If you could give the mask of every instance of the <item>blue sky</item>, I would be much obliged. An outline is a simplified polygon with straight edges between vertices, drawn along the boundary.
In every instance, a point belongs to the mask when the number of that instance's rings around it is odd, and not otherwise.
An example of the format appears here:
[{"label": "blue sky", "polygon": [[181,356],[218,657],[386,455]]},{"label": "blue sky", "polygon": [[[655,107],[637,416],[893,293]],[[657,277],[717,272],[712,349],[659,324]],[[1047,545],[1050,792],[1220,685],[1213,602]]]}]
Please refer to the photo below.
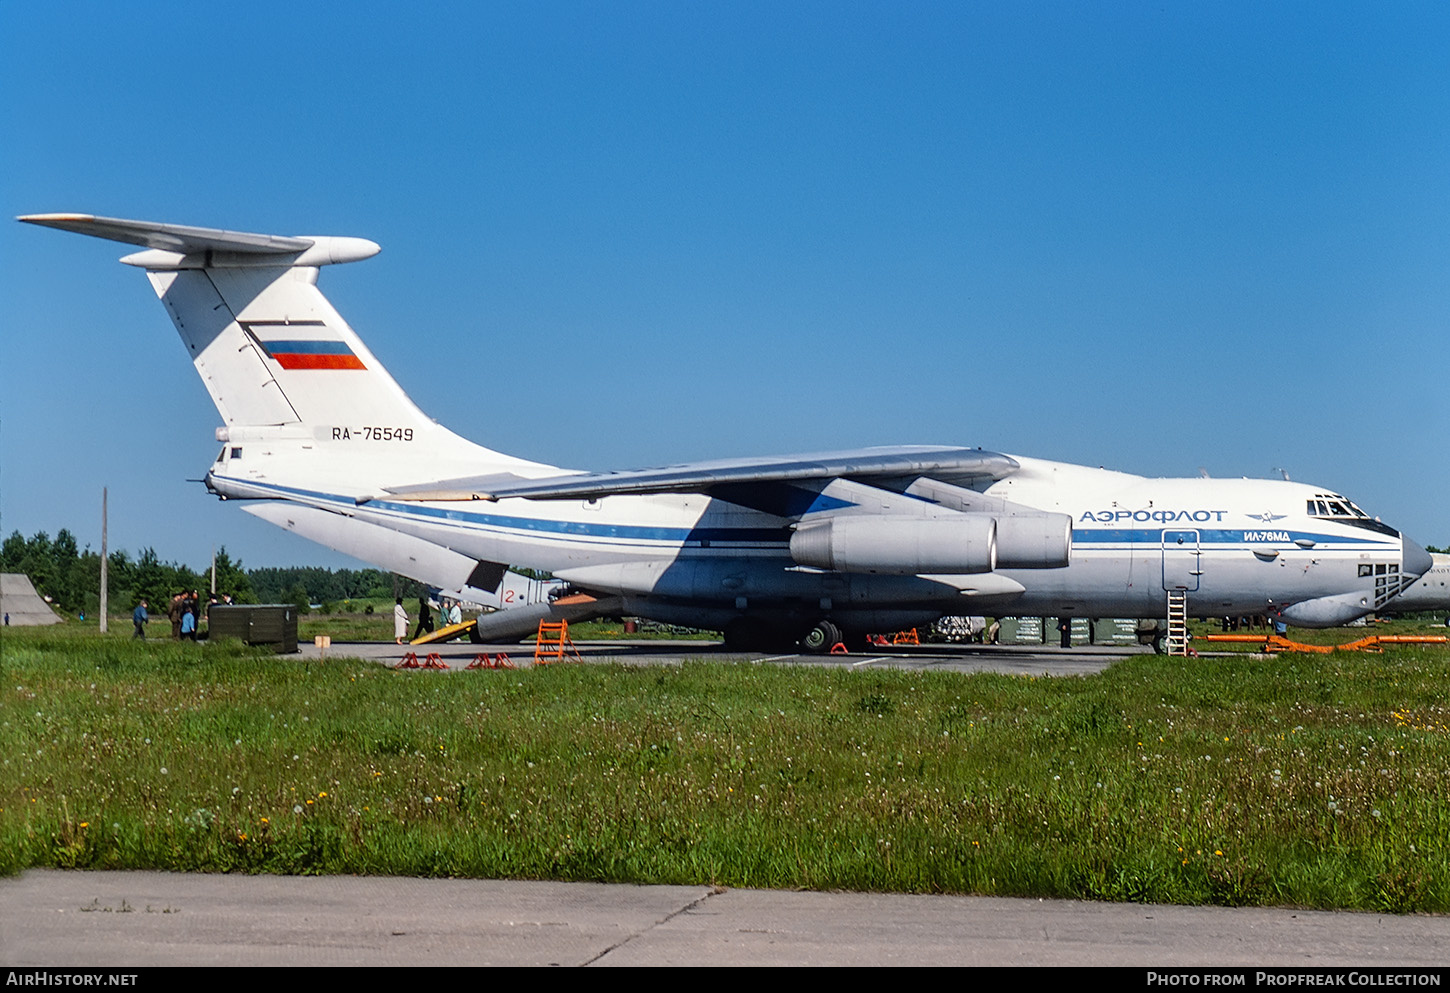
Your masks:
[{"label": "blue sky", "polygon": [[[374,260],[322,270],[322,288],[421,407],[462,434],[505,452],[575,468],[629,468],[691,459],[912,443],[964,444],[1155,475],[1290,475],[1339,490],[1424,543],[1450,544],[1444,386],[1450,338],[1450,7],[1425,3],[635,3],[549,4],[0,4],[0,193],[7,215],[66,210],[271,233],[360,235],[384,246]],[[217,502],[194,483],[214,457],[217,416],[142,273],[116,263],[126,246],[0,222],[0,287],[9,305],[0,332],[0,531],[72,531],[98,547],[100,487],[110,486],[112,545],[201,566],[219,543],[250,566],[351,563]]]}]

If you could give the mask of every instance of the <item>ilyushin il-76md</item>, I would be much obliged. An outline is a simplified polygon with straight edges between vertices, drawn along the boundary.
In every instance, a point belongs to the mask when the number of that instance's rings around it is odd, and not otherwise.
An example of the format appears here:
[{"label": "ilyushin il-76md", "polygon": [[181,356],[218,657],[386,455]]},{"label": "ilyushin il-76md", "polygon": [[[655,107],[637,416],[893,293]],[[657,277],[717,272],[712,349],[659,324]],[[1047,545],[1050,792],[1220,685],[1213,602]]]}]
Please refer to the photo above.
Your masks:
[{"label": "ilyushin il-76md", "polygon": [[1308,627],[1337,625],[1374,611],[1431,567],[1431,557],[1415,543],[1329,488],[1282,480],[1147,477],[966,447],[920,445],[702,462],[626,471],[583,472],[530,461],[474,444],[430,419],[415,405],[316,286],[320,267],[370,258],[380,247],[358,238],[273,236],[73,214],[44,214],[23,221],[143,247],[120,261],[144,269],[221,415],[220,449],[204,480],[210,492],[295,533],[442,589],[498,590],[508,564],[544,571],[569,584],[576,615],[615,613],[725,632],[728,643],[744,648],[829,647],[955,615],[1163,618],[1168,593],[1182,591],[1193,616],[1271,615]]}]

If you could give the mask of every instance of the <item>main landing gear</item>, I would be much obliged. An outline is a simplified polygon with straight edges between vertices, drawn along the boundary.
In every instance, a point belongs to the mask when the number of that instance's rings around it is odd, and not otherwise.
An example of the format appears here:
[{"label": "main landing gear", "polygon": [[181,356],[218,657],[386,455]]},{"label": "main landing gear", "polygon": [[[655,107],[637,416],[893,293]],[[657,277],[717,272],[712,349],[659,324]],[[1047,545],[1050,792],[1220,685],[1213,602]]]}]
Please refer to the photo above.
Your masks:
[{"label": "main landing gear", "polygon": [[808,653],[817,654],[829,653],[834,646],[843,641],[843,634],[839,627],[831,621],[822,619],[808,631],[801,640],[801,645]]},{"label": "main landing gear", "polygon": [[726,626],[724,633],[727,648],[737,651],[754,651],[788,653],[800,650],[812,654],[827,654],[838,644],[862,641],[845,632],[833,621],[821,619],[801,635],[801,628],[779,623],[775,624],[751,618],[739,618]]}]

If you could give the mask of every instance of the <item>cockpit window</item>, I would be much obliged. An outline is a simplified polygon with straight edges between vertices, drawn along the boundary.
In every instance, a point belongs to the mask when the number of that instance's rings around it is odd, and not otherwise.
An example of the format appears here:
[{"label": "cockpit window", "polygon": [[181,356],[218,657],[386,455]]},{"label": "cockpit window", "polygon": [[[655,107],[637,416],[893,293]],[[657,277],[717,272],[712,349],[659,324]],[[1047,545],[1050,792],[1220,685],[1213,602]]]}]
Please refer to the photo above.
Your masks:
[{"label": "cockpit window", "polygon": [[1321,493],[1306,501],[1308,515],[1315,517],[1348,518],[1368,521],[1368,515],[1352,502],[1337,494],[1325,494]]}]

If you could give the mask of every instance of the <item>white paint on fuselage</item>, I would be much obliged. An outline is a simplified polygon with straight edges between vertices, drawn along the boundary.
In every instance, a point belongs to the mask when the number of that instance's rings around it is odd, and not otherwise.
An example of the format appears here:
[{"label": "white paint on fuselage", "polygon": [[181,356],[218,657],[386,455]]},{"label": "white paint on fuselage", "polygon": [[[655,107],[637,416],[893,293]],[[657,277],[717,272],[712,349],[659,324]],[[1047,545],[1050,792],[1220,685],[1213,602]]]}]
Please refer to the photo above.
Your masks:
[{"label": "white paint on fuselage", "polygon": [[[788,553],[789,520],[699,495],[611,496],[594,501],[514,499],[418,503],[376,498],[360,505],[354,500],[413,479],[505,471],[540,479],[563,472],[537,463],[479,464],[468,457],[489,449],[428,455],[421,449],[401,453],[380,444],[374,458],[357,458],[357,443],[319,444],[315,440],[254,444],[241,459],[214,467],[215,481],[236,495],[280,497],[344,514],[451,548],[474,558],[531,567],[621,594],[716,602],[820,599],[834,606],[859,600],[961,611],[964,594],[952,584],[912,577],[823,574],[797,568]],[[1022,470],[985,488],[985,496],[1044,511],[1069,514],[1073,521],[1072,558],[1067,568],[1000,571],[1026,592],[990,593],[979,608],[1030,615],[1159,616],[1164,608],[1164,530],[1198,540],[1197,589],[1189,593],[1192,610],[1203,615],[1259,613],[1306,600],[1362,591],[1373,609],[1374,579],[1357,575],[1361,564],[1400,564],[1400,538],[1305,514],[1306,502],[1323,488],[1279,480],[1181,478],[1153,479],[1107,470],[1016,456]],[[920,513],[921,501],[867,486],[873,505],[856,504],[851,513]],[[839,480],[833,486],[860,500],[861,485]]]}]

